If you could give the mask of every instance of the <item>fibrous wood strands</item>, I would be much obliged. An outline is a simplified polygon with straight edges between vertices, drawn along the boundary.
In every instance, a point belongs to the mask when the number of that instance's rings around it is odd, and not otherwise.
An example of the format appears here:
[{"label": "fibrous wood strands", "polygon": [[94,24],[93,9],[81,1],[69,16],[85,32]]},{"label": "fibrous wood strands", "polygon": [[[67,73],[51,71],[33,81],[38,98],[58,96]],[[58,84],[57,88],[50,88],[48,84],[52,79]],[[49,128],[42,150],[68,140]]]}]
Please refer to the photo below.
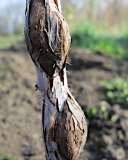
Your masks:
[{"label": "fibrous wood strands", "polygon": [[87,126],[85,117],[83,112],[81,108],[75,100],[71,93],[69,92],[68,88],[66,70],[66,59],[70,46],[70,37],[68,25],[65,20],[61,13],[60,2],[59,0],[26,0],[26,9],[25,13],[26,17],[25,26],[25,36],[27,48],[32,59],[34,63],[37,75],[37,87],[41,94],[41,102],[42,112],[41,127],[43,140],[45,148],[46,158],[48,160],[73,160],[77,159],[83,148],[86,140],[87,134]]}]

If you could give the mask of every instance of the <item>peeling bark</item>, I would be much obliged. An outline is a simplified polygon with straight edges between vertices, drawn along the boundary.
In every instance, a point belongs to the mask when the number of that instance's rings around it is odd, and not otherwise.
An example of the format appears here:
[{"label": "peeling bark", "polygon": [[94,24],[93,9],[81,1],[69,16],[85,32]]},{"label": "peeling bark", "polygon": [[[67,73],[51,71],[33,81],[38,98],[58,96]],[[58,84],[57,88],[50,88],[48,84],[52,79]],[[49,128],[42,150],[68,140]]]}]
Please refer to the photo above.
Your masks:
[{"label": "peeling bark", "polygon": [[41,95],[42,118],[42,122],[41,126],[42,136],[45,148],[46,156],[47,160],[73,160],[77,159],[83,148],[86,140],[87,134],[87,126],[85,117],[83,111],[69,91],[68,88],[66,70],[66,59],[70,46],[70,35],[68,25],[65,20],[61,13],[60,1],[56,0],[26,0],[26,9],[25,16],[26,14],[25,28],[25,32],[26,44],[31,57],[35,65],[37,76],[37,85]]}]

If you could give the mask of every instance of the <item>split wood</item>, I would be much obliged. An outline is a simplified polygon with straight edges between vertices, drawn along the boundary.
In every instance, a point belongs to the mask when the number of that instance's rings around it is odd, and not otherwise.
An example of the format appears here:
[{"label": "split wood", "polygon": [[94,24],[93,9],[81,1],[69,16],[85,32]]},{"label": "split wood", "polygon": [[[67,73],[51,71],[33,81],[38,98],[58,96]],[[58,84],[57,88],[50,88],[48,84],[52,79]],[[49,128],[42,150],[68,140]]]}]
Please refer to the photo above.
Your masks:
[{"label": "split wood", "polygon": [[45,148],[46,160],[73,160],[77,159],[83,149],[86,141],[87,133],[87,125],[85,117],[83,111],[70,92],[68,88],[67,78],[66,71],[66,59],[70,46],[70,37],[69,28],[67,23],[61,12],[61,5],[59,0],[26,0],[26,5],[25,18],[26,16],[25,25],[25,36],[27,48],[30,55],[34,63],[37,75],[37,87],[41,94],[41,107],[42,112],[41,125],[42,137]]}]

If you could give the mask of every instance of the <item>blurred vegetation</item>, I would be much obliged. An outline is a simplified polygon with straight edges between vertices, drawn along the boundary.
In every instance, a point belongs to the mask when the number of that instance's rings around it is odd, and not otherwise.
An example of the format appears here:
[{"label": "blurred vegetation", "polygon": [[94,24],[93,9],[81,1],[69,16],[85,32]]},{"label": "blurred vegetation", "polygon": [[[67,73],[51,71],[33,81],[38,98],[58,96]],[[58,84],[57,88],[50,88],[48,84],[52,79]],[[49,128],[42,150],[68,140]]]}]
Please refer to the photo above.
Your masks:
[{"label": "blurred vegetation", "polygon": [[109,101],[111,103],[117,103],[128,104],[128,76],[126,79],[120,78],[122,77],[117,77],[117,78],[111,81],[102,80],[100,81],[100,85],[105,88],[106,92],[106,97],[107,101]]},{"label": "blurred vegetation", "polygon": [[0,71],[3,72],[8,72],[10,70],[8,66],[4,65],[3,66],[0,62]]},{"label": "blurred vegetation", "polygon": [[119,1],[121,0],[97,0],[99,1],[91,0],[84,1],[84,0],[79,1],[79,2],[75,0],[71,3],[66,0],[66,3],[62,1],[64,6],[64,13],[68,22],[69,23],[72,37],[72,46],[70,47],[82,47],[91,49],[94,51],[100,51],[112,56],[120,58],[128,58],[128,28],[127,30],[128,22],[128,17],[126,16],[128,13],[128,2],[125,0]]},{"label": "blurred vegetation", "polygon": [[0,38],[0,50],[3,49],[9,48],[11,46],[18,42],[20,42],[24,40],[24,38],[23,34],[17,34],[19,35],[15,34],[8,34],[6,35],[1,35]]},{"label": "blurred vegetation", "polygon": [[104,120],[107,120],[113,123],[116,123],[119,119],[119,115],[112,113],[107,109],[107,102],[105,101],[101,101],[100,104],[100,106],[95,106],[91,108],[85,108],[84,110],[85,114],[87,117],[87,119],[96,118],[100,118]]},{"label": "blurred vegetation", "polygon": [[72,37],[72,47],[83,47],[88,48],[94,51],[100,51],[112,56],[120,58],[128,58],[128,36],[126,31],[125,30],[120,32],[118,32],[118,29],[114,28],[113,31],[109,32],[105,32],[104,28],[99,26],[100,27],[95,26],[95,24],[87,22],[82,22],[82,20],[78,22],[75,29],[71,31]]},{"label": "blurred vegetation", "polygon": [[0,159],[3,160],[14,160],[14,159],[3,153],[0,153]]},{"label": "blurred vegetation", "polygon": [[[73,0],[62,0],[62,7],[63,13],[67,20],[70,27],[72,38],[72,42],[71,47],[81,47],[88,48],[94,51],[100,51],[112,56],[120,58],[128,58],[128,28],[127,30],[128,22],[128,16],[126,16],[128,13],[128,2],[125,0],[119,1],[121,0],[97,0],[99,1],[91,0],[79,0],[81,1]],[[5,7],[1,8],[0,21],[3,23],[0,23],[0,50],[8,47],[17,41],[24,39],[21,35],[23,35],[24,21],[24,16],[25,2],[19,0],[11,2],[6,3]],[[7,34],[15,34],[16,36],[11,35],[7,36]],[[19,3],[21,7],[19,9]]]}]

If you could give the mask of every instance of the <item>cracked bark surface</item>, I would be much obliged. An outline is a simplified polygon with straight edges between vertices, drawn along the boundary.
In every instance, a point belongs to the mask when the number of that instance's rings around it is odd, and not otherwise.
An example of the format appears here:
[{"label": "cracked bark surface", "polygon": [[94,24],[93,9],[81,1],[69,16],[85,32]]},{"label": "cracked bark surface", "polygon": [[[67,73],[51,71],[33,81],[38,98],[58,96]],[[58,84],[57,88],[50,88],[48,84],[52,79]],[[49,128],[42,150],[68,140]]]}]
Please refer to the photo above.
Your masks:
[{"label": "cracked bark surface", "polygon": [[83,111],[70,92],[68,88],[67,78],[66,71],[66,59],[70,46],[70,35],[68,25],[61,13],[60,1],[56,0],[26,0],[26,9],[25,14],[26,18],[25,25],[25,36],[27,48],[32,59],[35,65],[37,76],[37,87],[40,92],[41,96],[40,96],[42,112],[41,129],[42,133],[42,137],[45,148],[46,158],[48,160],[73,160],[77,159],[83,148],[85,144],[87,135],[87,125],[85,117]]}]

